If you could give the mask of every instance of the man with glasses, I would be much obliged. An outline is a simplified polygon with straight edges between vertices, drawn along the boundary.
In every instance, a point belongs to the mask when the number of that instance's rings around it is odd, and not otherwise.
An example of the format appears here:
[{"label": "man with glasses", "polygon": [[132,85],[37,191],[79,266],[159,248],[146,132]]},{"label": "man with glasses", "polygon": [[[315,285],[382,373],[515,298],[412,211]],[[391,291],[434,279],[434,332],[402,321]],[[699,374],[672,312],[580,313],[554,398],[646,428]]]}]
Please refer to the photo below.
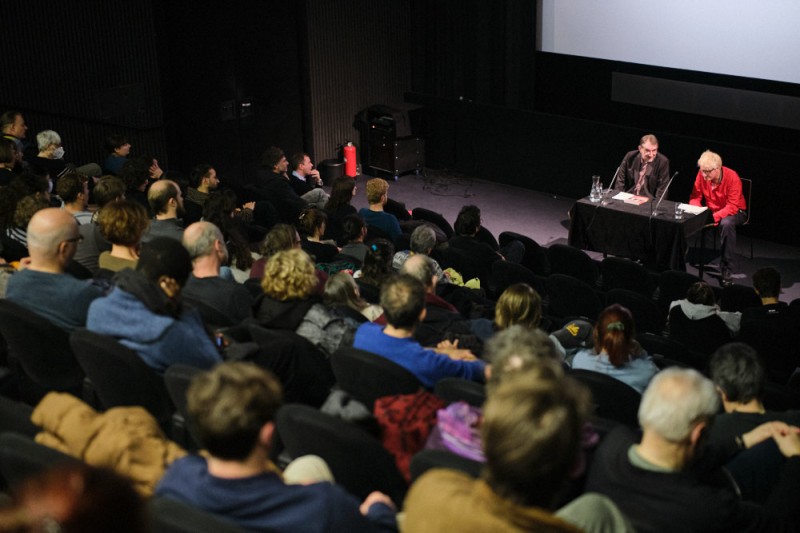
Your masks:
[{"label": "man with glasses", "polygon": [[616,172],[615,190],[656,199],[660,198],[669,181],[669,159],[658,151],[658,141],[654,134],[648,134],[641,137],[638,149],[628,152],[625,156]]},{"label": "man with glasses", "polygon": [[64,272],[67,265],[72,259],[81,239],[77,222],[72,214],[61,208],[46,208],[35,213],[27,226],[27,239],[30,258],[27,267],[13,275],[8,283],[6,295],[7,299],[39,315],[68,332],[76,328],[85,326],[89,304],[102,294],[99,287],[92,285],[90,281],[79,280]]},{"label": "man with glasses", "polygon": [[736,240],[736,227],[746,221],[746,202],[742,192],[742,183],[738,174],[733,170],[722,165],[722,158],[717,154],[708,150],[701,154],[697,164],[699,169],[689,201],[691,205],[701,206],[703,202],[713,214],[714,222],[719,228],[721,243],[720,276],[720,285],[725,286],[732,284],[731,276],[735,266]]}]

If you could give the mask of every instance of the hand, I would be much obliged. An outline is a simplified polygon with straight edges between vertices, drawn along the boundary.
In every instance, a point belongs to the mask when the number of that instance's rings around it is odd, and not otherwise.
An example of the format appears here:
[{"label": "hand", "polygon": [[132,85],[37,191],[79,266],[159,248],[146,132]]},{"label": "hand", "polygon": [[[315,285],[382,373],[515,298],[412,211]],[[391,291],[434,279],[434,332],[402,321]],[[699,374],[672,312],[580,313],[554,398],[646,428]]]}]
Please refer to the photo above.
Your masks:
[{"label": "hand", "polygon": [[243,209],[247,209],[254,210],[256,202],[255,201],[251,201],[243,204]]},{"label": "hand", "polygon": [[446,339],[438,343],[436,347],[443,350],[456,349],[458,348],[458,340],[457,338],[454,342]]},{"label": "hand", "polygon": [[322,182],[319,171],[317,169],[313,169],[309,174],[309,175],[314,181],[317,185],[321,185]]},{"label": "hand", "polygon": [[779,448],[782,454],[787,457],[791,457],[800,455],[800,428],[793,426],[786,426],[784,430],[776,426],[772,429],[774,430],[772,436]]},{"label": "hand", "polygon": [[160,179],[163,175],[163,171],[160,168],[157,159],[153,159],[151,166],[149,168],[149,174],[151,179],[156,180]]},{"label": "hand", "polygon": [[470,350],[466,349],[439,349],[437,348],[436,352],[445,355],[454,360],[471,361],[475,361],[478,359]]},{"label": "hand", "polygon": [[761,424],[749,432],[742,435],[742,440],[746,448],[748,449],[774,436],[776,432],[785,433],[790,432],[790,426],[783,422],[777,421],[772,421]]},{"label": "hand", "polygon": [[382,503],[390,507],[391,509],[396,511],[396,507],[389,496],[379,491],[374,491],[368,495],[366,499],[362,503],[359,508],[361,514],[366,516],[371,506],[376,503]]}]

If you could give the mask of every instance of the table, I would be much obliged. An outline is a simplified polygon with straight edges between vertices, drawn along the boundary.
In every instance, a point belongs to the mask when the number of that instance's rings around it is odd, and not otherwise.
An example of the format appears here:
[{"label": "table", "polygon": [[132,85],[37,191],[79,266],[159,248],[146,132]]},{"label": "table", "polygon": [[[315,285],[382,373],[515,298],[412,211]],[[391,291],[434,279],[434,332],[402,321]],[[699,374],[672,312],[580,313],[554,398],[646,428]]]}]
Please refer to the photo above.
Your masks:
[{"label": "table", "polygon": [[609,198],[601,203],[592,203],[586,197],[577,201],[570,210],[569,244],[575,247],[639,260],[660,270],[670,269],[684,271],[688,237],[702,230],[714,220],[709,209],[695,216],[686,212],[681,220],[674,219],[675,202],[663,200],[656,215],[651,216],[652,201],[641,205],[627,204],[622,201]]}]

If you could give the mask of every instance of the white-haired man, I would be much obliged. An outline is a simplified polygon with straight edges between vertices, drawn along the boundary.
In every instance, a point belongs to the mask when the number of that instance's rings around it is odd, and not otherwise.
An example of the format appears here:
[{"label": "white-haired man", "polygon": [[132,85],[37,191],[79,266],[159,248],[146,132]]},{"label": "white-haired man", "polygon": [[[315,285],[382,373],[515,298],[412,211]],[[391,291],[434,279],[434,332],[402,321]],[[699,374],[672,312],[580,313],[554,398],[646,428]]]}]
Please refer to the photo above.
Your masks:
[{"label": "white-haired man", "polygon": [[[585,490],[603,494],[611,498],[630,520],[637,531],[774,531],[797,525],[800,508],[796,500],[800,485],[800,429],[778,422],[766,423],[719,446],[704,446],[705,435],[719,407],[719,398],[713,383],[694,370],[671,368],[658,373],[646,390],[639,409],[639,423],[644,431],[638,444],[634,432],[626,428],[615,429],[606,438],[595,456]],[[724,478],[717,466],[741,449],[749,448],[771,437],[787,459],[781,480],[764,506],[740,501],[730,483],[718,483]]]}]

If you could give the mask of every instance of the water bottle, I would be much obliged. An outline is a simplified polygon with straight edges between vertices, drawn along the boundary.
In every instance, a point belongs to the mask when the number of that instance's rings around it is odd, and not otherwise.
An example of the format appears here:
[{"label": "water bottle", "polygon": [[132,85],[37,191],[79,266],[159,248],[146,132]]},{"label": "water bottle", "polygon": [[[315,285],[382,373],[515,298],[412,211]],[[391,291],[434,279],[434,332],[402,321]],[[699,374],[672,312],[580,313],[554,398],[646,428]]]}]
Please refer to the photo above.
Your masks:
[{"label": "water bottle", "polygon": [[601,179],[599,175],[593,175],[592,178],[592,186],[589,198],[591,202],[598,202],[601,200],[603,191],[602,187]]}]

